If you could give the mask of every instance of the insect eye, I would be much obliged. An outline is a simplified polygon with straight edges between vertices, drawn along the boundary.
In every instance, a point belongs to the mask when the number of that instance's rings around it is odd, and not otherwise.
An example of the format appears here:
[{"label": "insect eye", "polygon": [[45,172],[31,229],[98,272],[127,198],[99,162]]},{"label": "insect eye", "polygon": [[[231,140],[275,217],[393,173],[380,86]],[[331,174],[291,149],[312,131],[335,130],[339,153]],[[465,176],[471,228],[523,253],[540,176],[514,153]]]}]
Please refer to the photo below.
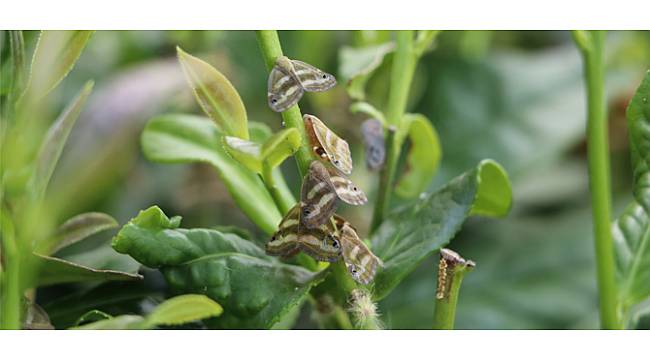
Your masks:
[{"label": "insect eye", "polygon": [[357,274],[357,269],[356,268],[352,268],[351,271],[353,274]]},{"label": "insect eye", "polygon": [[304,209],[303,212],[305,215],[309,215],[310,214],[310,210],[308,209]]},{"label": "insect eye", "polygon": [[339,248],[339,242],[335,239],[333,239],[333,247],[335,248]]},{"label": "insect eye", "polygon": [[358,190],[356,186],[352,188],[354,189],[352,190],[357,191]]},{"label": "insect eye", "polygon": [[323,74],[322,77],[323,79],[327,79],[328,75],[327,74]]},{"label": "insect eye", "polygon": [[276,104],[278,100],[277,99],[273,99],[270,101],[274,104]]},{"label": "insect eye", "polygon": [[334,160],[333,162],[338,165],[340,163],[339,160]]},{"label": "insect eye", "polygon": [[271,239],[271,241],[275,241],[276,240],[276,236],[273,236]]}]

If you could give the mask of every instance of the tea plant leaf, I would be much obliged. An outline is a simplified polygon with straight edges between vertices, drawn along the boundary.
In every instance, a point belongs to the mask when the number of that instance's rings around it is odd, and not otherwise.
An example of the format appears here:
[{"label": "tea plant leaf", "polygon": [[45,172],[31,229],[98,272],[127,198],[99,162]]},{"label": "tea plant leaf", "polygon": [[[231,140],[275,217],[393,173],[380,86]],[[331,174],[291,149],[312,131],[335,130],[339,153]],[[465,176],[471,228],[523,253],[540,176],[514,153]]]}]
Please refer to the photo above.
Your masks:
[{"label": "tea plant leaf", "polygon": [[232,158],[240,163],[250,170],[256,173],[262,173],[261,147],[258,143],[231,136],[225,136],[223,141],[225,150]]},{"label": "tea plant leaf", "polygon": [[278,166],[288,157],[297,151],[301,143],[301,139],[299,131],[294,128],[288,128],[276,133],[267,140],[263,145],[261,151],[262,151],[261,156],[267,167],[274,168]]},{"label": "tea plant leaf", "polygon": [[52,254],[63,248],[73,244],[99,232],[117,227],[118,223],[114,218],[107,214],[96,212],[90,212],[77,215],[71,218],[62,224],[57,231],[54,241],[54,247],[47,253]]},{"label": "tea plant leaf", "polygon": [[112,318],[110,315],[102,311],[94,309],[89,311],[85,313],[76,321],[74,326],[79,326],[84,325],[88,323],[95,322]]},{"label": "tea plant leaf", "polygon": [[219,128],[225,135],[234,136],[247,140],[249,137],[247,126],[247,116],[245,107],[237,91],[226,77],[208,63],[185,52],[179,47],[177,47],[178,58],[184,73],[189,84],[193,91],[198,102],[207,115],[214,120]]},{"label": "tea plant leaf", "polygon": [[40,269],[39,275],[29,287],[38,285],[43,286],[55,284],[76,282],[93,281],[139,280],[143,277],[138,274],[134,274],[120,271],[110,270],[96,269],[71,262],[63,259],[33,253],[32,260],[35,268]]},{"label": "tea plant leaf", "polygon": [[390,42],[382,44],[369,46],[361,48],[343,47],[339,54],[339,64],[340,62],[339,74],[343,79],[347,80],[347,91],[351,98],[358,100],[365,100],[365,85],[374,70],[378,68],[384,60],[385,56],[393,51],[395,47],[394,43]]},{"label": "tea plant leaf", "polygon": [[77,325],[70,329],[81,330],[138,330],[152,329],[160,325],[179,325],[220,315],[223,310],[218,304],[203,295],[188,294],[174,297],[167,300],[160,304],[149,314],[145,317],[137,315],[124,315],[113,317],[100,311],[94,310],[84,315],[80,320],[80,322],[88,316],[101,318],[101,320],[82,325]]},{"label": "tea plant leaf", "polygon": [[630,103],[626,112],[630,137],[630,145],[634,178],[633,201],[625,210],[619,219],[613,223],[613,238],[615,245],[617,260],[617,266],[620,286],[619,290],[620,301],[623,309],[626,313],[632,305],[642,302],[650,296],[650,149],[650,71],[648,71]]},{"label": "tea plant leaf", "polygon": [[84,85],[81,91],[73,101],[63,111],[48,131],[42,144],[37,157],[35,170],[30,181],[30,186],[34,196],[38,199],[42,198],[58,161],[69,134],[77,119],[93,87],[94,83],[91,80]]},{"label": "tea plant leaf", "polygon": [[229,156],[225,151],[222,144],[221,135],[214,123],[205,118],[189,115],[169,114],[155,117],[148,122],[141,136],[141,143],[144,154],[149,160],[164,163],[178,163],[205,162],[214,166],[229,192],[237,204],[247,216],[267,234],[273,233],[276,229],[281,217],[272,199],[257,176],[243,167]]},{"label": "tea plant leaf", "polygon": [[98,321],[83,325],[70,328],[70,330],[137,330],[141,330],[144,328],[142,326],[145,320],[142,316],[136,315],[119,315],[121,316],[112,317],[108,319]]},{"label": "tea plant leaf", "polygon": [[156,206],[142,212],[125,226],[112,241],[116,251],[128,254],[146,266],[160,269],[173,290],[180,293],[204,294],[216,301],[224,308],[224,315],[207,323],[211,326],[221,328],[269,328],[285,314],[303,301],[310,288],[321,280],[324,273],[315,274],[300,267],[284,264],[266,255],[264,251],[251,242],[234,235],[208,229],[178,229],[178,223],[171,220]]},{"label": "tea plant leaf", "polygon": [[33,55],[29,79],[25,92],[35,99],[38,99],[44,96],[56,87],[67,75],[72,69],[94,31],[42,31],[40,35]]},{"label": "tea plant leaf", "polygon": [[[484,160],[475,168],[468,171],[451,181],[441,189],[421,197],[412,204],[397,209],[391,213],[373,235],[371,241],[373,252],[383,260],[384,266],[378,273],[375,280],[374,298],[378,300],[384,297],[424,259],[447,244],[459,230],[465,220],[472,214],[492,216],[505,216],[511,207],[511,190],[509,181],[503,168],[497,163],[491,160]],[[489,193],[497,191],[500,197],[492,197]]]},{"label": "tea plant leaf", "polygon": [[406,168],[398,182],[395,191],[398,196],[405,198],[414,198],[427,188],[437,171],[439,166],[442,153],[438,135],[428,119],[424,115],[418,114],[406,114],[402,123],[402,127],[406,129],[407,134],[410,140],[410,147],[407,155],[406,164]]},{"label": "tea plant leaf", "polygon": [[160,325],[178,325],[203,319],[218,316],[222,314],[223,310],[220,305],[204,295],[187,294],[174,297],[167,300],[156,307],[153,312],[148,315],[144,326],[148,328]]}]

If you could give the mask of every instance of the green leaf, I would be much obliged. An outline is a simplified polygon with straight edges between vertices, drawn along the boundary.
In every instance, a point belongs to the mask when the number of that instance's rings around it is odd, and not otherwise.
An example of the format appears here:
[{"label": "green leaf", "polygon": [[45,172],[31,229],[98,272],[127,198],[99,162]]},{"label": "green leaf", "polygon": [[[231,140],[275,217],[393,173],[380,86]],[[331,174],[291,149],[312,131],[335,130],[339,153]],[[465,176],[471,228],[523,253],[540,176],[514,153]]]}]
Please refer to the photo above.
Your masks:
[{"label": "green leaf", "polygon": [[117,330],[152,329],[160,325],[178,325],[220,315],[223,310],[217,303],[202,295],[187,294],[171,298],[158,305],[150,314],[145,317],[137,315],[124,315],[112,317],[100,311],[94,310],[84,315],[78,322],[85,321],[87,317],[96,317],[102,319],[91,323],[71,328],[78,330]]},{"label": "green leaf", "polygon": [[30,181],[31,190],[37,198],[42,198],[58,161],[69,134],[77,119],[89,94],[92,90],[94,83],[90,81],[84,85],[81,91],[73,101],[63,111],[48,131],[42,144],[37,157],[35,170]]},{"label": "green leaf", "polygon": [[321,280],[324,273],[315,274],[300,267],[284,264],[266,255],[263,250],[239,236],[208,229],[183,229],[172,223],[158,207],[152,207],[142,212],[125,226],[114,239],[113,244],[116,251],[130,255],[146,266],[160,269],[173,290],[180,293],[204,294],[216,301],[224,308],[224,313],[220,318],[208,321],[211,326],[221,328],[269,328],[285,314],[303,301],[310,288]]},{"label": "green leaf", "polygon": [[30,73],[26,93],[31,97],[38,99],[44,96],[56,87],[67,75],[72,69],[94,31],[42,31],[40,35],[33,55]]},{"label": "green leaf", "polygon": [[204,295],[188,294],[177,296],[167,300],[156,307],[155,310],[146,317],[146,327],[151,327],[161,325],[178,325],[190,322],[198,321],[207,318],[218,316],[222,314],[223,310],[220,305]]},{"label": "green leaf", "polygon": [[71,218],[61,225],[57,231],[53,244],[55,246],[47,253],[51,254],[55,253],[61,249],[73,244],[99,232],[117,227],[118,223],[114,218],[107,214],[96,212],[90,212],[77,215]]},{"label": "green leaf", "polygon": [[130,330],[143,329],[142,326],[145,320],[142,316],[136,315],[122,315],[103,320],[94,322],[84,325],[71,328],[69,329],[74,330]]},{"label": "green leaf", "polygon": [[225,135],[234,136],[247,140],[249,137],[247,126],[247,119],[246,110],[242,101],[237,91],[226,77],[208,63],[185,52],[179,47],[177,47],[178,58],[187,80],[195,95],[198,102],[207,115],[214,120],[218,127]]},{"label": "green leaf", "polygon": [[43,286],[64,283],[92,281],[141,280],[142,275],[112,270],[95,269],[58,258],[37,254],[33,254],[32,261],[34,267],[39,269],[40,271],[33,284],[28,284],[27,287],[38,286]]},{"label": "green leaf", "polygon": [[[491,160],[484,160],[475,168],[454,179],[441,189],[420,197],[415,203],[399,208],[391,213],[373,235],[371,241],[373,252],[383,260],[384,266],[378,273],[375,279],[374,299],[380,299],[384,297],[423,260],[447,244],[460,229],[464,221],[475,212],[482,215],[502,216],[507,214],[511,205],[510,184],[505,173],[499,164]],[[493,199],[484,193],[497,190],[506,195],[497,202],[483,201],[487,197]]]},{"label": "green leaf", "polygon": [[372,118],[379,120],[382,124],[386,124],[386,122],[384,114],[372,105],[366,102],[360,102],[362,101],[353,103],[350,107],[350,110],[353,114],[360,113],[367,115]]},{"label": "green leaf", "polygon": [[282,217],[258,176],[244,168],[226,153],[221,142],[222,137],[214,123],[205,118],[190,115],[170,114],[152,118],[147,124],[142,134],[141,143],[144,154],[149,160],[164,163],[178,163],[205,162],[214,166],[229,192],[237,204],[247,216],[267,234],[273,233]]},{"label": "green leaf", "polygon": [[297,151],[301,143],[301,139],[299,131],[295,128],[288,128],[276,133],[267,140],[263,145],[261,151],[261,156],[266,166],[272,169],[278,166],[287,158]]},{"label": "green leaf", "polygon": [[[417,196],[422,192],[426,190],[438,170],[442,153],[438,135],[428,119],[424,115],[418,114],[405,114],[401,127],[407,130],[410,141],[410,146],[406,161],[406,168],[398,182],[395,191],[398,196],[405,198],[413,198]],[[398,143],[403,142],[399,139]]]},{"label": "green leaf", "polygon": [[365,85],[372,74],[382,63],[386,55],[392,52],[396,46],[393,42],[369,46],[361,48],[343,47],[339,53],[339,64],[340,62],[339,74],[343,79],[347,81],[347,90],[349,95],[354,99],[361,100],[365,100]]},{"label": "green leaf", "polygon": [[231,136],[225,136],[223,141],[225,150],[232,158],[240,163],[250,170],[256,173],[261,173],[262,171],[261,146],[254,142]]},{"label": "green leaf", "polygon": [[639,303],[650,297],[650,167],[650,70],[645,77],[631,101],[626,112],[630,137],[630,145],[634,178],[634,186],[633,190],[634,200],[626,209],[619,219],[613,223],[613,239],[615,244],[619,282],[620,301],[623,309],[626,313],[632,305]]},{"label": "green leaf", "polygon": [[85,313],[76,321],[75,326],[85,325],[85,324],[98,321],[105,320],[112,318],[113,317],[108,314],[106,314],[106,313],[99,310],[94,309],[89,311]]}]

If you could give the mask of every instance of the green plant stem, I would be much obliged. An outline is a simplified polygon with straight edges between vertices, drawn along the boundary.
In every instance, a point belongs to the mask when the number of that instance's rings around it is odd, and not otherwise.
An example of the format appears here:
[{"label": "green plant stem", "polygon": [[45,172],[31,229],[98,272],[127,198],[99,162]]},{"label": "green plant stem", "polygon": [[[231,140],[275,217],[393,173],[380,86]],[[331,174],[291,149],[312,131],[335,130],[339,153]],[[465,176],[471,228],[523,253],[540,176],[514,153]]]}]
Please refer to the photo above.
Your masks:
[{"label": "green plant stem", "polygon": [[440,330],[452,330],[454,327],[456,308],[461,284],[465,272],[459,271],[453,274],[452,281],[449,292],[445,298],[440,299],[436,299],[435,304],[434,314],[433,329]]},{"label": "green plant stem", "polygon": [[[405,111],[412,80],[417,61],[417,55],[414,50],[414,31],[397,31],[397,44],[391,72],[391,79],[386,117],[388,127],[393,126],[399,131]],[[381,224],[389,210],[395,172],[400,153],[401,141],[399,137],[394,136],[386,141],[387,153],[386,163],[380,174],[380,191],[374,210],[371,225],[371,233]]]},{"label": "green plant stem", "polygon": [[3,266],[2,291],[0,295],[1,302],[0,307],[0,328],[6,330],[17,329],[21,329],[21,322],[20,318],[21,310],[21,286],[20,282],[21,276],[20,272],[21,268],[20,263],[21,256],[17,245],[13,227],[9,219],[2,215],[1,221],[2,227],[2,246]]},{"label": "green plant stem", "polygon": [[[313,158],[308,145],[301,112],[297,104],[282,113],[282,117],[286,127],[295,128],[299,131],[302,140],[302,144],[295,155],[301,177],[308,171],[309,165]],[[267,68],[269,72],[274,66],[277,58],[284,55],[283,54],[277,32],[274,30],[256,30],[257,40]]]},{"label": "green plant stem", "polygon": [[614,249],[610,227],[611,221],[611,197],[609,151],[604,83],[604,72],[603,51],[605,39],[605,31],[589,31],[586,43],[582,42],[582,52],[584,57],[588,107],[587,136],[589,173],[597,268],[597,275],[599,291],[601,325],[602,329],[621,329],[621,322],[617,313],[617,289],[615,281],[615,274]]},{"label": "green plant stem", "polygon": [[271,195],[278,209],[280,210],[281,214],[286,214],[291,208],[295,203],[295,199],[284,196],[282,192],[276,183],[273,174],[273,169],[268,166],[264,165],[263,172],[261,176],[267,190]]},{"label": "green plant stem", "polygon": [[[466,261],[455,253],[451,251],[452,256],[443,254],[448,249],[443,249],[441,252],[440,264],[445,263],[446,265],[444,269],[439,266],[438,281],[438,287],[436,294],[434,314],[433,329],[440,330],[452,330],[454,327],[456,308],[461,285],[464,276],[474,268],[475,264],[471,261]],[[445,271],[445,275],[441,280],[441,272]]]}]

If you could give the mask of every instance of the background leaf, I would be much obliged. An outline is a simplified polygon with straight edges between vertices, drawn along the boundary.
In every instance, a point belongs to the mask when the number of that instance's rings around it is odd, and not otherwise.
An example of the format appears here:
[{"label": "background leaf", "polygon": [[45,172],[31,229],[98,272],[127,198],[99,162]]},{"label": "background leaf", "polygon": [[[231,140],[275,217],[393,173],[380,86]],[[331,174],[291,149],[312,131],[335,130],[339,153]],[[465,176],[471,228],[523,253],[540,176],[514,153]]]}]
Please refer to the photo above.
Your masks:
[{"label": "background leaf", "polygon": [[424,115],[418,114],[406,114],[404,118],[402,126],[406,128],[408,137],[410,141],[406,162],[406,167],[396,186],[395,193],[404,198],[414,198],[427,189],[438,169],[442,155],[442,152],[437,133],[429,121]]},{"label": "background leaf", "polygon": [[68,220],[59,227],[55,236],[54,247],[47,253],[52,254],[63,248],[73,244],[101,231],[117,227],[118,223],[114,218],[107,214],[95,212],[90,212],[77,215]]},{"label": "background leaf", "polygon": [[35,170],[30,181],[32,190],[37,198],[42,198],[58,161],[69,134],[77,119],[88,96],[92,90],[94,83],[89,80],[85,85],[81,91],[77,96],[60,115],[48,131],[42,144],[37,157]]},{"label": "background leaf", "polygon": [[365,100],[365,85],[371,74],[375,70],[380,66],[386,55],[393,51],[395,47],[394,43],[390,42],[388,43],[368,46],[360,48],[355,48],[344,46],[339,53],[339,74],[347,83],[347,91],[351,98],[358,100]]},{"label": "background leaf", "polygon": [[78,264],[63,259],[37,254],[33,254],[33,260],[34,267],[40,269],[39,275],[35,284],[28,284],[27,287],[36,286],[43,286],[55,284],[75,282],[94,281],[123,280],[141,280],[142,276],[138,274],[133,274],[120,271],[97,269],[92,268]]},{"label": "background leaf", "polygon": [[238,93],[229,80],[213,67],[202,60],[186,53],[179,46],[177,49],[179,61],[190,86],[192,88],[197,100],[202,108],[209,117],[213,119],[222,132],[226,135],[235,136],[247,140],[249,137],[247,126],[247,119],[246,110],[242,101]]},{"label": "background leaf", "polygon": [[153,207],[142,212],[120,231],[113,241],[114,247],[118,252],[127,253],[148,267],[160,268],[172,289],[180,293],[204,294],[216,301],[224,308],[224,314],[218,319],[210,320],[209,324],[214,327],[223,328],[269,328],[297,305],[301,304],[311,287],[321,280],[322,273],[316,274],[299,267],[283,264],[265,255],[264,251],[249,241],[232,234],[225,234],[215,230],[203,229],[181,229],[163,214],[159,208]]},{"label": "background leaf", "polygon": [[256,173],[262,173],[261,147],[258,143],[231,136],[225,136],[223,140],[224,148],[229,155],[235,160],[243,165],[248,169]]},{"label": "background leaf", "polygon": [[143,131],[141,139],[142,149],[146,157],[152,161],[166,163],[206,162],[214,166],[229,192],[242,211],[267,234],[273,233],[276,229],[281,217],[272,199],[257,176],[240,165],[226,153],[221,143],[221,135],[214,123],[205,118],[189,115],[171,114],[156,117],[150,120]]},{"label": "background leaf", "polygon": [[72,69],[94,31],[42,31],[37,43],[32,60],[30,75],[26,91],[31,96],[37,99],[47,94],[59,84]]},{"label": "background leaf", "polygon": [[627,109],[627,114],[634,179],[634,201],[627,207],[622,215],[613,225],[613,238],[615,245],[620,288],[619,288],[621,304],[625,313],[633,305],[643,301],[650,296],[650,147],[650,71],[648,71]]},{"label": "background leaf", "polygon": [[[375,280],[374,297],[379,300],[386,296],[400,281],[416,268],[419,263],[446,244],[454,237],[470,214],[478,199],[484,196],[483,192],[492,190],[498,186],[506,187],[499,192],[510,192],[510,184],[500,165],[490,160],[484,160],[475,168],[454,179],[441,189],[421,197],[415,203],[399,208],[391,213],[373,235],[371,239],[373,252],[383,260],[384,266],[378,273]],[[481,213],[496,216],[505,215],[510,208],[510,196],[499,203],[482,202]],[[484,172],[493,172],[501,175],[501,179],[491,177],[483,178]]]},{"label": "background leaf", "polygon": [[204,295],[188,294],[177,296],[167,300],[156,307],[155,310],[146,317],[146,322],[147,326],[170,325],[179,325],[185,323],[196,321],[206,318],[218,316],[222,314],[223,310],[220,305]]}]

